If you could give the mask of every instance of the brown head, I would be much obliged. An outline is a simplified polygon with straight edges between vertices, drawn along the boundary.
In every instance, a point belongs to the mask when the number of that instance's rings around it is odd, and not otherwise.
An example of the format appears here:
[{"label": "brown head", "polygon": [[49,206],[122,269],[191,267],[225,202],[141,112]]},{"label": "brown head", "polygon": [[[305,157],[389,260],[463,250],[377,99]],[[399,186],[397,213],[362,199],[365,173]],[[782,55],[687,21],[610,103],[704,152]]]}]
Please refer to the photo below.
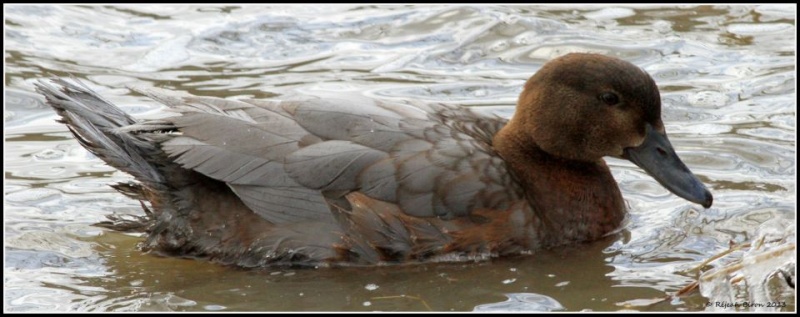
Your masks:
[{"label": "brown head", "polygon": [[668,189],[683,198],[710,207],[712,200],[711,194],[678,158],[667,138],[660,115],[661,101],[658,89],[653,79],[644,71],[631,63],[615,58],[594,54],[572,53],[550,61],[528,80],[519,99],[517,110],[509,125],[529,135],[531,142],[550,155],[563,159],[588,162],[600,161],[604,155],[628,159],[642,168]]}]

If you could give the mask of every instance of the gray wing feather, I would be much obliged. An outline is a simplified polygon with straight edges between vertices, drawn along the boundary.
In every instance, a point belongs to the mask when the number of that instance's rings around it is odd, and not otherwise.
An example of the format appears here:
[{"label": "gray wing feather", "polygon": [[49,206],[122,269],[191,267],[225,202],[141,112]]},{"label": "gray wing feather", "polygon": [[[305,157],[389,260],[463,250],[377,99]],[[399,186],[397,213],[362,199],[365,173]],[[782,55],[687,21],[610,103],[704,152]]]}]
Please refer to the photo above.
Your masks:
[{"label": "gray wing feather", "polygon": [[386,158],[375,163],[365,168],[359,176],[357,182],[360,186],[360,190],[368,196],[381,200],[391,202],[397,201],[397,195],[398,183],[396,177],[396,170],[393,158]]},{"label": "gray wing feather", "polygon": [[181,132],[162,143],[162,148],[181,165],[227,183],[247,206],[266,219],[276,223],[294,222],[309,219],[331,221],[331,215],[322,193],[328,191],[346,192],[359,191],[372,198],[397,204],[405,214],[414,216],[450,218],[467,215],[476,208],[502,208],[521,197],[518,185],[509,177],[503,160],[491,149],[491,138],[505,123],[504,119],[483,116],[467,109],[448,106],[414,106],[378,102],[363,98],[347,99],[315,99],[289,102],[251,100],[239,101],[200,97],[172,98],[154,95],[157,99],[183,115],[164,119],[172,124]]},{"label": "gray wing feather", "polygon": [[285,171],[284,159],[301,148],[299,141],[309,133],[298,126],[282,108],[279,102],[255,104],[237,101],[209,98],[193,97],[184,99],[180,102],[169,99],[167,104],[182,115],[163,119],[172,123],[181,132],[161,143],[162,149],[183,167],[194,170],[209,177],[226,182],[248,207],[272,223],[296,222],[306,220],[317,220],[334,221],[324,200],[318,190],[301,185]]},{"label": "gray wing feather", "polygon": [[319,191],[300,186],[296,187],[275,187],[244,185],[230,185],[233,190],[245,203],[250,208],[257,214],[269,221],[278,224],[290,223],[314,220],[318,221],[335,222],[335,220],[329,211],[327,204],[319,193]]},{"label": "gray wing feather", "polygon": [[324,191],[335,190],[352,190],[358,187],[356,183],[358,175],[365,166],[371,165],[380,160],[387,158],[388,154],[368,147],[347,141],[334,140],[315,144],[301,149],[286,156],[285,170],[298,182],[307,187]]}]

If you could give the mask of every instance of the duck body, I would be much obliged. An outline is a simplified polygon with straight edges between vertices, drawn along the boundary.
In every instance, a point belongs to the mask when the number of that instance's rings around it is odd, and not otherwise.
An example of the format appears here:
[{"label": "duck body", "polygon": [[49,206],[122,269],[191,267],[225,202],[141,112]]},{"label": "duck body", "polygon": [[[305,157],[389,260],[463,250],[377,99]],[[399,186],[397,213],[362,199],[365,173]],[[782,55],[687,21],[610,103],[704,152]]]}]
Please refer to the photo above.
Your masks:
[{"label": "duck body", "polygon": [[648,75],[628,62],[593,54],[570,54],[548,63],[527,82],[512,120],[480,114],[462,106],[390,103],[354,96],[319,96],[288,100],[232,100],[203,97],[173,97],[165,94],[147,93],[177,114],[159,120],[137,121],[84,86],[55,79],[57,87],[42,81],[36,86],[83,146],[114,167],[133,175],[136,181],[112,186],[123,194],[141,201],[147,215],[134,221],[114,217],[101,225],[120,230],[142,231],[148,233],[142,249],[169,255],[208,258],[217,262],[239,266],[359,264],[469,260],[522,253],[562,245],[596,240],[618,228],[626,213],[621,193],[602,156],[630,158],[675,194],[710,207],[711,195],[677,158],[662,129],[659,92]]}]

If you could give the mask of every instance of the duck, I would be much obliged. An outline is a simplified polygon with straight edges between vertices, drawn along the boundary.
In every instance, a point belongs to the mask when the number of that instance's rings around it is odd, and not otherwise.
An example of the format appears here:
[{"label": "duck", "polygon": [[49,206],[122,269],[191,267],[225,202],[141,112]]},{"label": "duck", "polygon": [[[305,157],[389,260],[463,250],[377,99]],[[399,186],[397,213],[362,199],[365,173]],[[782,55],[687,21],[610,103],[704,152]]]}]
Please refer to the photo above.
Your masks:
[{"label": "duck", "polygon": [[661,116],[661,97],[656,83],[648,73],[628,61],[600,54],[572,53],[549,60],[524,85],[512,117],[507,119],[458,105],[386,101],[344,94],[273,99],[229,99],[140,91],[168,108],[171,115],[159,119],[137,120],[79,81],[55,78],[36,82],[36,88],[82,146],[109,165],[133,176],[134,180],[111,185],[117,191],[140,202],[144,215],[131,218],[114,215],[96,225],[117,230],[143,232],[144,238],[139,249],[156,254],[208,260],[236,267],[369,265],[450,261],[469,261],[522,254],[600,240],[618,230],[627,214],[625,201],[604,157],[630,160],[675,195],[709,209],[713,195],[679,158],[668,139]]}]

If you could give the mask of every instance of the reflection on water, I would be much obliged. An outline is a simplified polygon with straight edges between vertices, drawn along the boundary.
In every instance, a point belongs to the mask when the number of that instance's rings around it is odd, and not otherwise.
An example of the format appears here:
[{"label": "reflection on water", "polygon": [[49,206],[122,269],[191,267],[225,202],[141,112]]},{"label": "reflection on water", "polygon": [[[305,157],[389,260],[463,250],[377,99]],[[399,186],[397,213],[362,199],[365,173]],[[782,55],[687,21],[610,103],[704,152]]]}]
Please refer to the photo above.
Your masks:
[{"label": "reflection on water", "polygon": [[[85,6],[10,5],[5,7],[6,68],[5,95],[5,250],[4,309],[11,311],[428,311],[517,311],[704,310],[707,300],[696,293],[687,297],[662,299],[697,279],[689,270],[735,243],[751,242],[759,225],[769,220],[793,223],[796,218],[795,6],[476,6],[163,6],[159,5]],[[160,106],[128,88],[159,87],[198,95],[263,98],[314,91],[352,91],[378,99],[418,99],[474,106],[509,117],[523,82],[550,58],[576,51],[609,54],[629,60],[651,73],[661,87],[666,128],[678,154],[715,194],[714,208],[704,210],[673,196],[630,162],[608,159],[631,211],[626,229],[604,241],[526,256],[478,263],[305,270],[283,268],[243,271],[199,261],[142,254],[134,248],[139,238],[90,227],[110,212],[140,214],[139,206],[105,185],[131,178],[109,167],[80,147],[33,91],[32,81],[47,76],[74,76],[137,117],[157,117]],[[768,290],[790,305],[783,310],[794,311],[794,292],[772,280]],[[733,261],[727,258],[708,264],[711,269]]]}]

